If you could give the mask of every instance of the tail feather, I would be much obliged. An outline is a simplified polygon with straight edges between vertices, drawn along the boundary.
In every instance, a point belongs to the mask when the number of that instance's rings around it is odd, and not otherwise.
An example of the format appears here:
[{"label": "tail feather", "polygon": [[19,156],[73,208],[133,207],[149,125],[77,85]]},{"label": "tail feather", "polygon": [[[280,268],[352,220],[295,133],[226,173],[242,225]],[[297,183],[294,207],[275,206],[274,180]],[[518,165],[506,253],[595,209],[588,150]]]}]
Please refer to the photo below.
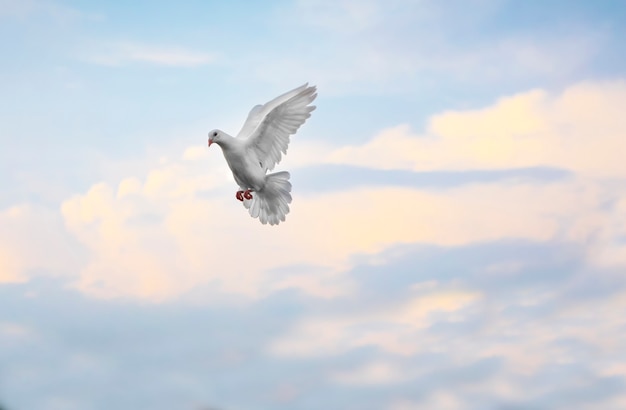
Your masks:
[{"label": "tail feather", "polygon": [[289,181],[290,176],[289,172],[283,171],[266,175],[266,183],[262,190],[255,191],[250,200],[244,200],[243,204],[253,218],[258,218],[264,224],[276,225],[285,220],[286,216],[289,212],[289,205],[292,201],[291,192],[292,185]]}]

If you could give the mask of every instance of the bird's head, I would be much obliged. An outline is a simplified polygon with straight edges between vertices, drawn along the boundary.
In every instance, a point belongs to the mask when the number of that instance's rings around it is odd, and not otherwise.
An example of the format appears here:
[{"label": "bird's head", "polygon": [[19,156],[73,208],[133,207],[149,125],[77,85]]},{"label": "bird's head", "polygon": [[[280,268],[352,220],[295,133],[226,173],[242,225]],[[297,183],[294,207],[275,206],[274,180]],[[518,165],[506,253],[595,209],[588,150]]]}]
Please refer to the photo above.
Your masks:
[{"label": "bird's head", "polygon": [[208,135],[209,136],[208,140],[208,144],[209,148],[213,143],[219,143],[222,135],[222,133],[220,130],[216,129],[211,131],[210,131]]}]

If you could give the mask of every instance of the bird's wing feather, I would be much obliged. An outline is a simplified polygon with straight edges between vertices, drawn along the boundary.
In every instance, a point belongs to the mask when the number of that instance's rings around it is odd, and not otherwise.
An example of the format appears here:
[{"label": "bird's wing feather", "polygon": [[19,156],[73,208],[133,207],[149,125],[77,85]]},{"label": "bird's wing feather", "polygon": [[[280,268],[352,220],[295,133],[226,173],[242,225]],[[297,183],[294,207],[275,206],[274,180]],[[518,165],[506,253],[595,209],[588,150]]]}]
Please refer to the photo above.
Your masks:
[{"label": "bird's wing feather", "polygon": [[255,151],[265,170],[272,170],[277,163],[282,159],[282,154],[286,153],[291,135],[295,134],[301,125],[309,118],[311,112],[317,107],[308,105],[317,97],[315,86],[308,87],[308,83],[286,93],[261,106],[257,105],[251,111],[242,129],[236,137],[246,139],[246,146]]},{"label": "bird's wing feather", "polygon": [[237,134],[236,138],[248,138],[249,136],[254,130],[262,120],[265,114],[262,113],[264,105],[256,105],[251,109],[245,122],[242,128],[238,134]]}]

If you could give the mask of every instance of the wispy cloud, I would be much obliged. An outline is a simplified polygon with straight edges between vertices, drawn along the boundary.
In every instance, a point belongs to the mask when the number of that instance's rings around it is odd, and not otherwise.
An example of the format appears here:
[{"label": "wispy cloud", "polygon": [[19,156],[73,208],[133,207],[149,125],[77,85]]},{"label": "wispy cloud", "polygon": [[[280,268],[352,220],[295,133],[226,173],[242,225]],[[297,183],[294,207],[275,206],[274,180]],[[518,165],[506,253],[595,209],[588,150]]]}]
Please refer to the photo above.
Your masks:
[{"label": "wispy cloud", "polygon": [[[606,40],[605,33],[597,27],[551,27],[536,31],[497,33],[487,37],[481,27],[489,25],[506,2],[487,0],[472,4],[454,1],[443,4],[432,1],[411,2],[370,0],[363,2],[345,0],[332,3],[323,1],[300,1],[277,12],[276,24],[287,26],[299,33],[303,31],[318,39],[310,44],[311,52],[295,57],[278,53],[270,49],[260,50],[257,55],[250,53],[241,67],[254,67],[254,73],[265,81],[277,82],[286,80],[298,81],[298,75],[305,73],[307,78],[315,78],[320,85],[337,93],[357,92],[378,93],[382,90],[400,92],[417,88],[421,92],[431,84],[451,83],[469,85],[524,81],[540,78],[562,78],[573,74],[591,62],[596,52]],[[463,36],[462,46],[458,41],[459,34]]]},{"label": "wispy cloud", "polygon": [[85,13],[77,9],[69,7],[61,3],[47,0],[0,0],[0,18],[5,17],[14,18],[22,20],[35,16],[42,15],[48,17],[57,22],[62,23],[79,19],[100,20],[104,17],[99,14]]},{"label": "wispy cloud", "polygon": [[28,15],[34,12],[40,8],[41,3],[30,0],[0,0],[0,16],[4,16],[23,17]]},{"label": "wispy cloud", "polygon": [[88,61],[98,64],[113,66],[120,66],[135,63],[142,63],[156,65],[178,67],[196,67],[210,64],[216,60],[215,55],[206,52],[196,51],[174,46],[160,46],[131,43],[121,43],[105,47],[107,50],[88,57]]}]

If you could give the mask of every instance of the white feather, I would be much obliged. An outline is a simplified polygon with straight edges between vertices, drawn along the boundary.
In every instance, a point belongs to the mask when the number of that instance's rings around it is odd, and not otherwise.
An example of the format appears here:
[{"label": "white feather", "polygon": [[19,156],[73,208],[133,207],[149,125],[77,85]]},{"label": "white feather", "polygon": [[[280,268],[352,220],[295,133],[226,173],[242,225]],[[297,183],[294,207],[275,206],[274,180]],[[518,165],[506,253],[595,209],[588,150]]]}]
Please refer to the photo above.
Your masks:
[{"label": "white feather", "polygon": [[295,134],[301,125],[310,117],[311,113],[317,107],[309,105],[317,96],[315,86],[308,87],[307,83],[278,97],[263,105],[257,105],[250,112],[247,119],[237,137],[246,140],[247,147],[255,151],[264,168],[270,172],[282,158],[282,154],[286,154],[291,135]]},{"label": "white feather", "polygon": [[280,161],[287,150],[291,137],[310,116],[316,106],[309,105],[316,97],[316,87],[305,84],[278,97],[263,105],[258,105],[252,108],[236,139],[216,129],[209,134],[209,143],[215,142],[220,145],[228,165],[233,173],[234,178],[242,191],[253,190],[252,199],[243,200],[243,204],[253,218],[258,218],[264,224],[276,225],[285,220],[292,199],[291,192],[290,174],[285,171],[268,174]]}]

